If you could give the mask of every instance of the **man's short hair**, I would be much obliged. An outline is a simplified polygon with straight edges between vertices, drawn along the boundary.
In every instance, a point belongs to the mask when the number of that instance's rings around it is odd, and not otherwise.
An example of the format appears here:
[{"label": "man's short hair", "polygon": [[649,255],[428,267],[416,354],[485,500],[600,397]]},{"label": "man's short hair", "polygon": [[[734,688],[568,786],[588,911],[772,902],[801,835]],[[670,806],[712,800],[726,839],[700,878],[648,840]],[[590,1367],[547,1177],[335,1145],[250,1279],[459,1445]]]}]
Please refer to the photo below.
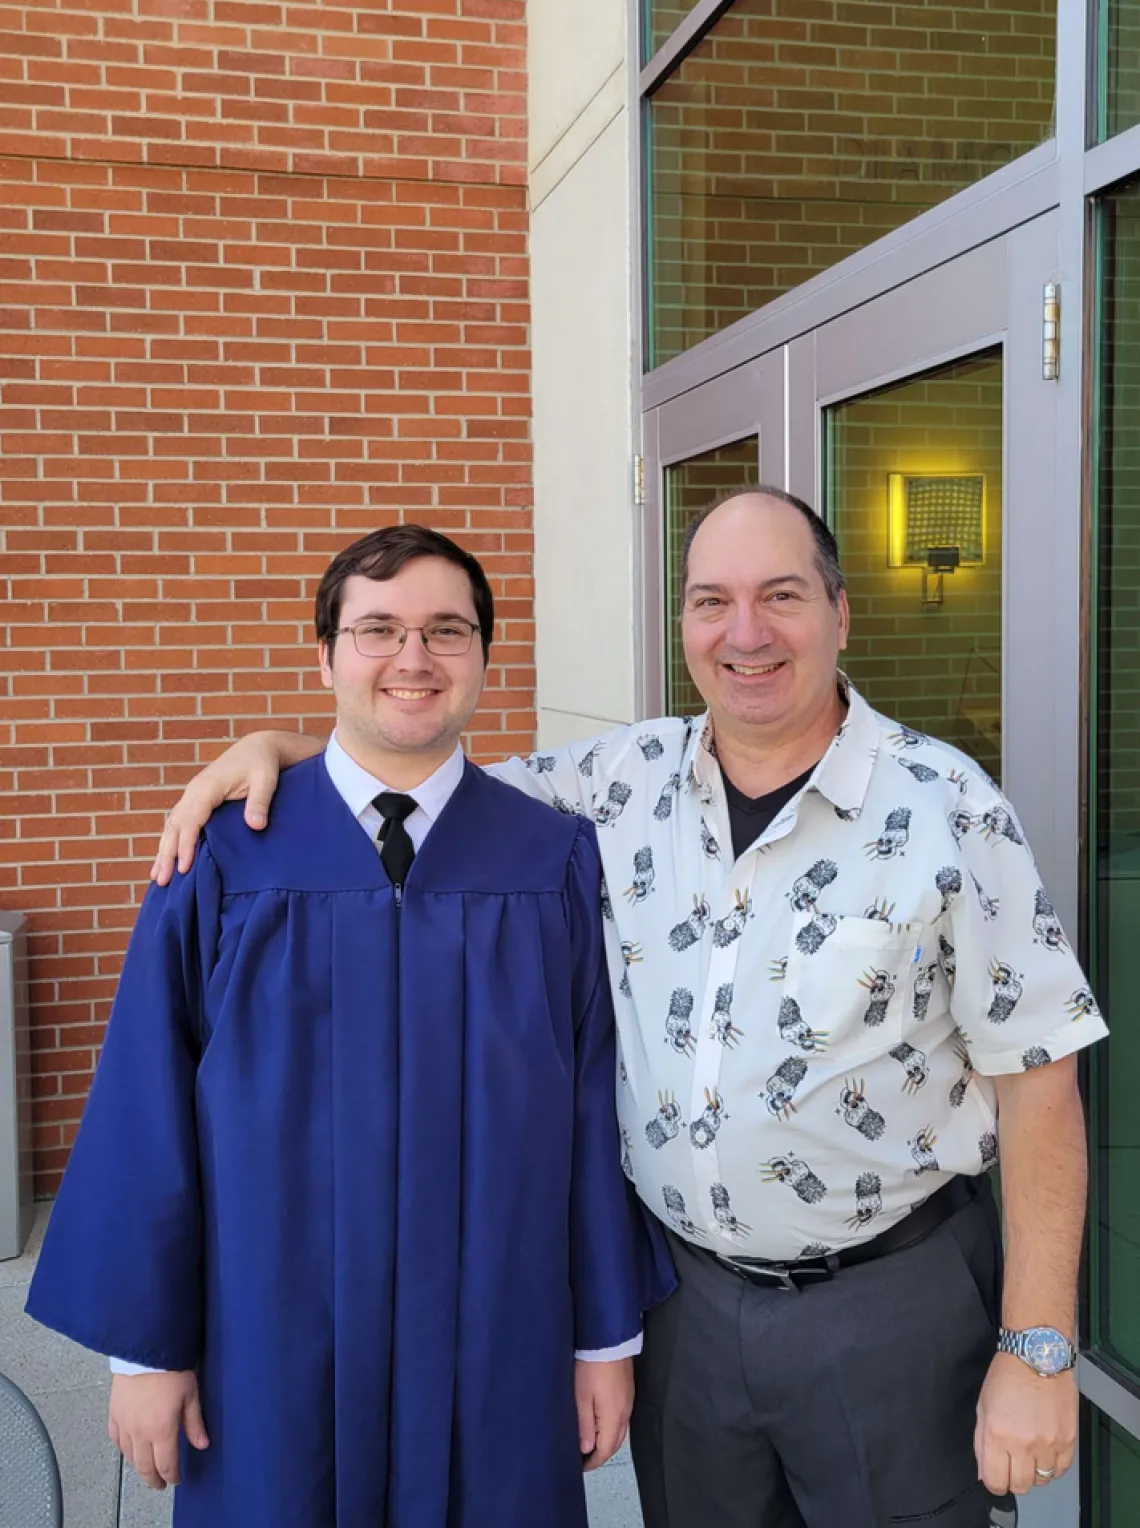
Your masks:
[{"label": "man's short hair", "polygon": [[840,565],[838,547],[834,535],[823,520],[806,501],[780,488],[764,484],[742,483],[720,493],[697,514],[684,530],[681,546],[681,598],[683,603],[688,580],[690,549],[696,533],[708,517],[723,504],[742,496],[756,496],[774,499],[790,505],[799,511],[808,524],[814,541],[815,563],[826,588],[828,600],[837,607],[840,593],[846,588],[846,581]]},{"label": "man's short hair", "polygon": [[315,597],[315,625],[317,638],[326,642],[331,653],[339,626],[343,587],[350,576],[359,575],[381,583],[394,578],[405,565],[418,558],[435,557],[451,562],[465,572],[470,583],[485,662],[488,658],[494,631],[494,606],[493,595],[485,572],[479,561],[447,536],[419,524],[400,524],[369,533],[337,554],[322,577]]}]

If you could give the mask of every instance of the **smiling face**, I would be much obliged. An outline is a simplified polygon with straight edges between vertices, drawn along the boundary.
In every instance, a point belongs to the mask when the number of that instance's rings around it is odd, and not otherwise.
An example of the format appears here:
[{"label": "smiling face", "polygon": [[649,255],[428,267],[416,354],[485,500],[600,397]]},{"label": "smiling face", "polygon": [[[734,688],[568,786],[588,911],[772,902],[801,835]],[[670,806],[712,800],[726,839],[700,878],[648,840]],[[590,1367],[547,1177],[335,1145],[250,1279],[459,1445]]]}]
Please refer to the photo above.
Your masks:
[{"label": "smiling face", "polygon": [[834,723],[837,711],[836,684],[838,653],[846,646],[849,620],[846,596],[841,590],[834,605],[817,562],[813,536],[799,509],[780,501],[749,493],[725,502],[702,523],[690,547],[682,620],[684,651],[690,674],[709,708],[715,735],[778,746]]},{"label": "smiling face", "polygon": [[[477,706],[485,679],[485,663],[477,630],[467,654],[440,657],[425,650],[421,631],[409,631],[404,647],[390,658],[366,658],[358,654],[351,632],[339,635],[331,649],[325,641],[320,643],[322,682],[336,697],[338,741],[357,762],[395,788],[408,788],[423,781],[451,754]],[[462,568],[440,557],[422,556],[407,562],[394,577],[380,582],[355,573],[344,582],[338,621],[340,628],[396,620],[411,629],[454,618],[478,625],[470,581]]]}]

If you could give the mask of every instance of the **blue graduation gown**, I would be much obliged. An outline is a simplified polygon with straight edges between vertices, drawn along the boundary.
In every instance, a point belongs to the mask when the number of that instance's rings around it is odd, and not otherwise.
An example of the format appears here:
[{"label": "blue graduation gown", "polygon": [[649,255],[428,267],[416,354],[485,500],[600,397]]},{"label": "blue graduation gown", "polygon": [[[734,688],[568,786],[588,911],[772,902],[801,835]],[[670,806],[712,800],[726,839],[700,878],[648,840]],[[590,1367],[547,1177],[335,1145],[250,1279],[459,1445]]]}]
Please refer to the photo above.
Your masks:
[{"label": "blue graduation gown", "polygon": [[250,833],[235,804],[210,819],[191,872],[147,894],[130,944],[99,1068],[26,1304],[31,1316],[92,1348],[157,1368],[198,1370],[210,1448],[199,1454],[182,1442],[175,1524],[192,1528],[583,1528],[585,1517],[573,1393],[573,1349],[615,1346],[637,1332],[641,1309],[670,1292],[673,1271],[621,1177],[615,1113],[613,1020],[599,918],[599,864],[592,826],[526,798],[471,765],[416,857],[399,907],[380,860],[316,759],[284,773],[267,831]]}]

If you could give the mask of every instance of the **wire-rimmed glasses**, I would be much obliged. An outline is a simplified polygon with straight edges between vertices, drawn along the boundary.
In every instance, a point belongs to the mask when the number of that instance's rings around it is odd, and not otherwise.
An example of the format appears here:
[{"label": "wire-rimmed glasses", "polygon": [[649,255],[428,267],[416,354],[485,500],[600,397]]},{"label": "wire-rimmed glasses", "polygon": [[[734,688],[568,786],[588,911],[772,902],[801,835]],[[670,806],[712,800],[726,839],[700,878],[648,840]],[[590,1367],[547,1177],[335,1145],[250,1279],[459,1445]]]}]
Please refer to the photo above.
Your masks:
[{"label": "wire-rimmed glasses", "polygon": [[409,632],[419,631],[426,651],[436,656],[462,656],[470,650],[478,626],[460,617],[446,617],[421,626],[408,626],[396,620],[382,619],[365,620],[338,629],[335,635],[351,634],[358,654],[366,658],[380,658],[396,656],[405,645]]}]

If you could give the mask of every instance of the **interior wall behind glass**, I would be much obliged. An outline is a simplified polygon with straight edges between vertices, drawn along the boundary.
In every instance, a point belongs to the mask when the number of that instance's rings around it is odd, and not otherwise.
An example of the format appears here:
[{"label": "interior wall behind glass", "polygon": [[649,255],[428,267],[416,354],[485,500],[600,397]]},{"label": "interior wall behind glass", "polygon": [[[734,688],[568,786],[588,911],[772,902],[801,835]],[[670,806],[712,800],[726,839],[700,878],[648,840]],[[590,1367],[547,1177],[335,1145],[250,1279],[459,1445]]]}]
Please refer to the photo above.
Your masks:
[{"label": "interior wall behind glass", "polygon": [[1052,134],[1057,0],[962,0],[956,4],[882,4],[875,0],[738,0],[653,97],[648,111],[650,364],[655,366],[765,304],[1021,155]]},{"label": "interior wall behind glass", "polygon": [[701,509],[723,494],[758,482],[759,438],[753,435],[714,449],[668,467],[665,473],[665,597],[666,715],[693,715],[704,711],[704,703],[689,674],[682,649],[680,616],[681,604],[681,546],[686,528]]},{"label": "interior wall behind glass", "polygon": [[646,60],[653,55],[682,22],[693,7],[697,0],[644,0],[643,55]]},{"label": "interior wall behind glass", "polygon": [[1099,391],[1096,426],[1098,463],[1097,505],[1098,575],[1095,609],[1097,733],[1095,744],[1096,813],[1093,923],[1096,939],[1092,961],[1096,996],[1106,1010],[1111,1035],[1093,1059],[1098,1171],[1095,1197],[1093,1338],[1140,1379],[1140,1114],[1135,1105],[1140,1082],[1140,759],[1140,186],[1112,192],[1101,205],[1102,253]]},{"label": "interior wall behind glass", "polygon": [[1132,0],[1102,0],[1101,19],[1104,35],[1101,57],[1103,70],[1102,86],[1103,112],[1101,136],[1110,137],[1140,122],[1140,7]]},{"label": "interior wall behind glass", "polygon": [[[826,503],[847,579],[852,618],[851,641],[842,661],[853,681],[873,706],[909,726],[951,742],[977,760],[995,780],[1000,778],[1001,738],[1002,558],[1002,362],[999,350],[831,408],[826,415],[827,464]],[[984,562],[942,575],[942,604],[922,604],[922,567],[888,565],[889,474],[919,475],[983,475],[985,482]],[[927,594],[936,593],[935,576],[928,574]]]},{"label": "interior wall behind glass", "polygon": [[1100,576],[1098,621],[1100,730],[1098,760],[1102,830],[1106,837],[1135,845],[1140,870],[1140,187],[1131,187],[1109,196],[1102,205],[1105,224],[1101,338],[1102,360],[1098,430],[1100,470],[1099,493]]}]

